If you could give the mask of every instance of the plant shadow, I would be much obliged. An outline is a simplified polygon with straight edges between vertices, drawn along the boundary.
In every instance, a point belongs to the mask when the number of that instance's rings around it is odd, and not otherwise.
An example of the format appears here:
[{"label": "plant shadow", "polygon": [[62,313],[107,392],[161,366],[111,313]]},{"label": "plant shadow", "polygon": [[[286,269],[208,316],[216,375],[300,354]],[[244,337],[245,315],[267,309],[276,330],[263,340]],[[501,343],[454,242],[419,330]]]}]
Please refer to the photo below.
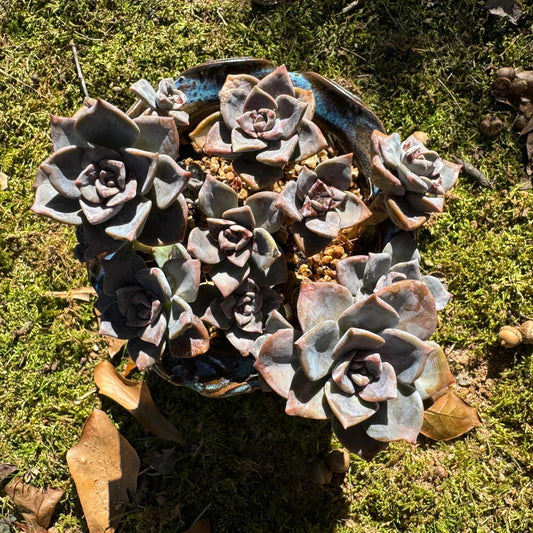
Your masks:
[{"label": "plant shadow", "polygon": [[221,399],[206,399],[192,390],[171,385],[152,373],[147,378],[155,403],[177,428],[187,443],[184,447],[145,435],[127,419],[119,420],[121,431],[136,449],[142,461],[136,505],[140,510],[133,510],[125,516],[120,531],[181,531],[187,529],[201,514],[209,519],[216,532],[254,531],[321,532],[333,531],[336,523],[349,516],[349,504],[343,493],[343,474],[334,474],[332,481],[321,486],[311,480],[312,464],[319,458],[324,459],[331,448],[332,432],[328,421],[307,420],[288,416],[284,413],[284,400],[273,393],[259,392]]}]

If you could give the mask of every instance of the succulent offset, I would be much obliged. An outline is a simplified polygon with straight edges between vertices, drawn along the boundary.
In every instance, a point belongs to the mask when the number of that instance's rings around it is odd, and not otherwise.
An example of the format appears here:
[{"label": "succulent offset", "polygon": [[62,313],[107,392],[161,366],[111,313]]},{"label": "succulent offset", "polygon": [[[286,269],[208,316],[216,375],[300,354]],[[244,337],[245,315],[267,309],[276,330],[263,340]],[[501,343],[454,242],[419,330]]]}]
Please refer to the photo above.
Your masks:
[{"label": "succulent offset", "polygon": [[[129,116],[103,100],[89,101],[73,118],[51,117],[54,153],[39,166],[33,211],[78,227],[79,257],[99,272],[95,280],[99,295],[96,305],[101,314],[100,333],[127,340],[127,351],[142,371],[153,366],[205,394],[221,395],[242,392],[248,380],[260,382],[257,371],[273,390],[287,399],[287,414],[332,421],[334,431],[347,448],[369,459],[388,442],[401,439],[414,442],[421,428],[425,402],[448,388],[453,381],[443,351],[429,339],[436,326],[436,314],[451,297],[438,278],[422,274],[413,228],[419,227],[432,211],[442,210],[443,195],[456,181],[459,167],[442,160],[412,136],[402,143],[397,133],[388,137],[376,129],[372,135],[372,193],[378,192],[392,222],[401,229],[373,227],[371,195],[361,196],[354,162],[366,157],[357,150],[337,155],[313,120],[316,100],[311,89],[295,87],[284,65],[259,78],[248,74],[230,74],[218,87],[220,110],[194,125],[190,136],[194,149],[220,163],[227,162],[237,178],[202,171],[202,161],[185,159],[186,171],[179,163],[179,138],[188,123],[187,104],[197,96],[167,77],[155,89],[144,79],[130,87],[142,102]],[[326,256],[330,244],[342,249],[342,257],[331,261],[333,279],[323,281],[318,271],[303,275],[298,266],[312,257]],[[385,247],[366,249],[363,238],[368,225],[372,236],[385,237]],[[225,374],[227,360],[238,376],[233,383]],[[200,387],[202,371],[210,382]]]},{"label": "succulent offset", "polygon": [[431,213],[442,212],[445,192],[451,188],[457,180],[461,165],[455,164],[440,158],[436,152],[428,150],[413,134],[402,142],[398,133],[388,136],[376,130],[372,135],[374,154],[372,161],[372,183],[383,193],[386,211],[394,224],[402,230],[409,231],[419,228],[428,218]]},{"label": "succulent offset", "polygon": [[220,111],[210,115],[200,123],[191,134],[194,146],[208,155],[218,156],[234,160],[233,165],[236,172],[252,188],[257,190],[269,187],[283,176],[283,167],[291,161],[299,161],[307,159],[327,146],[326,140],[318,127],[312,121],[314,110],[314,97],[311,91],[295,88],[285,66],[280,66],[260,80],[250,75],[229,75],[219,93],[220,103]]}]

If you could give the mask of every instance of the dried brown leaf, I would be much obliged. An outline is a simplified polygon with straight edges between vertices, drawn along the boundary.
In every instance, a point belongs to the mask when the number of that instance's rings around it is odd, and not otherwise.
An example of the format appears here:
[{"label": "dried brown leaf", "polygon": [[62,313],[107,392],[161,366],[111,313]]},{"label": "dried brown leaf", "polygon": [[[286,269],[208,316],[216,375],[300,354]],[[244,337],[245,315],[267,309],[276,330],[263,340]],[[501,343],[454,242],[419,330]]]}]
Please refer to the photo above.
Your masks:
[{"label": "dried brown leaf", "polygon": [[425,436],[435,440],[449,440],[457,437],[469,431],[474,427],[482,425],[476,409],[470,406],[465,402],[450,389],[447,393],[437,399],[431,407],[424,412],[424,420],[421,432]]},{"label": "dried brown leaf", "polygon": [[74,480],[90,533],[113,533],[120,520],[124,507],[137,490],[137,478],[140,466],[140,460],[136,452],[126,439],[121,435],[106,414],[100,410],[94,410],[85,423],[79,442],[67,452],[67,461],[69,469]]},{"label": "dried brown leaf", "polygon": [[8,477],[13,473],[17,471],[17,467],[15,465],[7,464],[0,464],[0,483],[1,483]]},{"label": "dried brown leaf", "polygon": [[172,423],[162,415],[152,399],[148,386],[145,382],[140,382],[129,380],[119,374],[110,362],[104,361],[95,366],[94,379],[100,393],[112,399],[127,410],[148,430],[161,439],[174,441],[183,445],[184,441]]},{"label": "dried brown leaf", "polygon": [[72,289],[68,291],[51,291],[46,293],[47,296],[59,298],[75,299],[83,301],[88,302],[90,301],[91,297],[96,296],[96,290],[92,287],[83,287],[76,289]]},{"label": "dried brown leaf", "polygon": [[209,519],[205,518],[202,518],[196,522],[187,530],[183,533],[211,533],[212,529],[211,530],[211,525]]},{"label": "dried brown leaf", "polygon": [[63,496],[64,491],[60,489],[52,489],[48,487],[46,490],[41,490],[30,485],[24,484],[20,477],[16,477],[6,486],[5,490],[7,494],[17,506],[25,520],[29,533],[46,533],[47,529],[50,524],[53,512],[57,504]]}]

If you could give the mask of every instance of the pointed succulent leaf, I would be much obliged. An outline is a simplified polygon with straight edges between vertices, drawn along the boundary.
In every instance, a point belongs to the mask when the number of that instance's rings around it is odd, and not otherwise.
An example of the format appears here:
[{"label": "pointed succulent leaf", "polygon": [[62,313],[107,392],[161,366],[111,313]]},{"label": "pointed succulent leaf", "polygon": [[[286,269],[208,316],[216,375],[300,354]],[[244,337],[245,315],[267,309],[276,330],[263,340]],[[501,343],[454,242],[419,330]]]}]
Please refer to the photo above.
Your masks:
[{"label": "pointed succulent leaf", "polygon": [[366,432],[367,422],[363,422],[360,424],[344,429],[339,421],[335,417],[332,420],[332,427],[333,431],[343,446],[347,448],[350,452],[355,453],[365,460],[369,461],[387,446],[387,444],[371,438]]},{"label": "pointed succulent leaf", "polygon": [[196,227],[191,230],[188,238],[187,251],[194,257],[203,263],[210,264],[217,264],[222,260],[223,255],[217,246],[212,241],[209,236],[209,231],[206,229],[201,229]]},{"label": "pointed succulent leaf", "polygon": [[215,327],[222,330],[228,330],[232,323],[233,319],[228,317],[224,312],[221,306],[223,300],[219,298],[215,298],[210,304],[207,308],[205,312],[201,317],[202,320]]},{"label": "pointed succulent leaf", "polygon": [[288,278],[288,271],[285,257],[282,253],[273,263],[269,268],[263,271],[252,262],[249,263],[250,269],[250,276],[261,286],[266,286],[270,287],[276,285],[281,284],[286,282]]},{"label": "pointed succulent leaf", "polygon": [[294,88],[287,69],[285,65],[281,65],[261,79],[257,85],[261,89],[270,95],[274,98],[277,98],[281,95],[295,96]]},{"label": "pointed succulent leaf", "polygon": [[203,149],[209,132],[215,124],[221,120],[221,112],[216,112],[203,119],[189,135],[193,148],[197,151],[202,151]]},{"label": "pointed succulent leaf", "polygon": [[440,172],[440,177],[442,181],[442,187],[444,190],[446,192],[454,186],[457,181],[459,173],[462,167],[462,165],[450,162],[446,160],[442,160],[443,166]]},{"label": "pointed succulent leaf", "polygon": [[177,159],[179,152],[179,136],[176,123],[173,117],[151,115],[149,116],[141,116],[134,119],[135,123],[139,129],[140,134],[134,145],[137,148],[145,151],[158,153],[167,155],[173,159]]},{"label": "pointed succulent leaf", "polygon": [[201,320],[197,317],[193,316],[190,326],[168,342],[169,352],[176,357],[193,357],[208,352],[210,344],[208,332]]},{"label": "pointed succulent leaf", "polygon": [[300,211],[296,203],[296,197],[297,185],[296,181],[292,180],[288,182],[279,194],[275,204],[275,207],[291,219],[299,221],[302,220],[303,216]]},{"label": "pointed succulent leaf", "polygon": [[371,179],[373,185],[388,195],[400,196],[405,194],[405,188],[401,181],[389,170],[385,166],[381,158],[376,154],[372,159],[372,164]]},{"label": "pointed succulent leaf", "polygon": [[288,95],[280,95],[276,100],[278,107],[279,118],[280,118],[283,131],[282,138],[287,139],[293,136],[297,131],[297,129],[305,113],[308,104]]},{"label": "pointed succulent leaf", "polygon": [[153,366],[158,361],[162,354],[166,345],[165,341],[158,345],[148,342],[146,342],[137,337],[128,341],[127,346],[127,350],[129,355],[141,372]]},{"label": "pointed succulent leaf", "polygon": [[157,106],[156,101],[156,93],[151,84],[145,79],[140,79],[132,85],[129,89],[139,98],[145,102],[147,106],[155,110]]},{"label": "pointed succulent leaf", "polygon": [[50,115],[51,134],[54,150],[57,151],[68,146],[87,147],[87,143],[75,130],[75,118],[69,118]]},{"label": "pointed succulent leaf", "polygon": [[277,106],[275,99],[267,92],[261,88],[261,83],[257,84],[259,85],[254,86],[247,96],[243,106],[243,112],[256,111],[263,109],[267,109],[276,110]]},{"label": "pointed succulent leaf", "polygon": [[303,331],[308,331],[317,325],[327,320],[337,320],[346,309],[352,304],[353,300],[351,294],[345,287],[338,285],[325,282],[302,282],[300,289],[297,305],[298,318]]},{"label": "pointed succulent leaf", "polygon": [[379,405],[374,402],[366,402],[354,394],[350,395],[343,392],[331,378],[326,383],[324,387],[325,395],[328,404],[337,419],[345,429],[360,423],[372,416],[378,409]]},{"label": "pointed succulent leaf", "polygon": [[298,131],[298,143],[297,143],[295,159],[298,161],[303,161],[323,150],[327,148],[328,144],[324,136],[318,126],[309,120],[303,118]]},{"label": "pointed succulent leaf", "polygon": [[418,259],[414,259],[412,260],[396,264],[391,267],[390,272],[402,274],[406,279],[410,279],[419,280],[422,278]]},{"label": "pointed succulent leaf", "polygon": [[157,161],[157,164],[154,170],[154,175],[153,188],[156,206],[160,209],[166,209],[177,197],[182,192],[190,177],[190,173],[181,168],[173,159],[166,155],[160,155]]},{"label": "pointed succulent leaf", "polygon": [[86,149],[81,147],[73,146],[68,146],[57,151],[40,166],[48,177],[50,182],[59,193],[66,197],[75,199],[80,197],[80,192],[79,188],[76,184],[76,180],[85,168],[85,161]]},{"label": "pointed succulent leaf", "polygon": [[298,364],[298,354],[294,342],[296,338],[296,332],[292,329],[281,329],[266,339],[261,348],[254,366],[272,389],[278,394],[285,398],[289,395],[291,384],[295,375]]},{"label": "pointed succulent leaf", "polygon": [[357,302],[345,310],[338,319],[340,330],[342,334],[350,328],[355,328],[364,329],[376,333],[378,333],[384,329],[397,327],[399,322],[399,316],[394,308],[376,295],[372,295],[364,299]]},{"label": "pointed succulent leaf", "polygon": [[444,197],[435,197],[423,196],[418,194],[410,193],[406,193],[404,198],[408,205],[413,209],[422,213],[442,213],[444,205]]},{"label": "pointed succulent leaf", "polygon": [[238,126],[237,120],[235,120],[243,114],[244,104],[248,95],[251,92],[253,85],[246,86],[246,88],[234,88],[228,89],[225,84],[219,94],[220,104],[220,110],[222,118],[227,127],[232,129]]},{"label": "pointed succulent leaf", "polygon": [[135,284],[136,276],[137,272],[147,267],[141,257],[135,254],[124,254],[102,262],[102,266],[104,273],[103,292],[108,295],[114,295],[117,290],[122,287],[128,285]]},{"label": "pointed succulent leaf", "polygon": [[270,334],[274,333],[281,329],[291,328],[290,324],[282,314],[275,308],[269,315],[265,323],[265,331]]},{"label": "pointed succulent leaf", "polygon": [[193,325],[194,315],[190,307],[187,302],[178,296],[174,295],[171,301],[171,308],[169,318],[168,331],[169,339],[171,340],[176,338]]},{"label": "pointed succulent leaf", "polygon": [[420,255],[417,249],[416,239],[414,233],[410,232],[402,232],[392,238],[383,249],[383,253],[391,254],[391,262],[393,266],[399,263],[407,262],[413,259],[419,259]]},{"label": "pointed succulent leaf", "polygon": [[224,297],[228,297],[244,280],[248,275],[250,271],[250,267],[246,265],[239,267],[232,263],[226,260],[214,265],[209,272],[211,279]]},{"label": "pointed succulent leaf", "polygon": [[406,280],[397,282],[382,289],[377,292],[376,296],[392,307],[399,314],[399,323],[394,327],[412,334],[420,339],[425,340],[429,339],[436,327],[437,323],[437,316],[435,302],[428,288],[423,282],[414,280]]},{"label": "pointed succulent leaf", "polygon": [[315,171],[318,177],[324,182],[331,186],[343,191],[349,189],[352,183],[352,176],[351,167],[353,156],[352,152],[326,160],[322,162],[316,167]]},{"label": "pointed succulent leaf", "polygon": [[254,229],[256,225],[255,219],[251,208],[245,205],[241,207],[233,208],[227,210],[223,213],[222,218],[236,223],[250,230]]},{"label": "pointed succulent leaf", "polygon": [[131,201],[125,204],[118,214],[106,225],[105,230],[106,234],[115,239],[131,241],[135,240],[140,234],[143,228],[151,208],[152,202],[148,200],[140,200],[138,201]]},{"label": "pointed succulent leaf", "polygon": [[415,443],[418,435],[422,426],[424,415],[424,409],[422,400],[418,392],[411,387],[399,385],[398,389],[398,393],[397,397],[380,403],[380,407],[376,414],[369,420],[368,425],[367,434],[373,439],[385,442],[400,440],[404,440],[411,443]]},{"label": "pointed succulent leaf", "polygon": [[451,294],[448,292],[443,284],[439,279],[434,276],[428,275],[424,276],[421,276],[421,280],[427,285],[434,298],[436,306],[436,310],[439,311],[445,308],[445,307],[451,298]]},{"label": "pointed succulent leaf", "polygon": [[385,199],[385,205],[388,215],[395,226],[404,231],[412,231],[421,227],[428,220],[428,215],[421,213],[415,209],[401,197],[390,197]]},{"label": "pointed succulent leaf", "polygon": [[322,237],[329,239],[333,239],[338,236],[341,226],[341,216],[335,211],[328,211],[322,215],[309,217],[305,218],[304,223],[308,230]]},{"label": "pointed succulent leaf", "polygon": [[320,380],[328,375],[333,362],[333,350],[339,339],[339,329],[335,320],[328,320],[318,324],[310,330],[304,333],[295,343],[299,351],[300,364],[308,379],[312,381],[316,381]]},{"label": "pointed succulent leaf", "polygon": [[371,216],[372,212],[368,209],[362,200],[351,192],[347,191],[345,194],[345,201],[335,209],[340,217],[340,228],[343,229],[351,228],[360,224]]},{"label": "pointed succulent leaf", "polygon": [[140,339],[145,342],[153,344],[159,346],[164,340],[167,329],[167,319],[164,313],[161,313],[156,319],[141,330],[139,330],[137,334]]},{"label": "pointed succulent leaf", "polygon": [[275,240],[268,231],[260,227],[254,230],[254,241],[251,256],[258,268],[264,271],[270,268],[277,259],[282,255]]},{"label": "pointed succulent leaf", "polygon": [[252,211],[255,221],[256,227],[261,228],[271,234],[275,232],[280,228],[282,220],[282,214],[276,207],[279,194],[271,191],[262,191],[249,196],[245,203]]},{"label": "pointed succulent leaf", "polygon": [[442,349],[438,344],[431,342],[426,342],[434,348],[430,353],[427,359],[423,370],[413,384],[419,394],[424,401],[433,397],[441,391],[446,389],[456,381],[450,370],[447,359]]},{"label": "pointed succulent leaf", "polygon": [[306,257],[309,257],[321,252],[332,242],[332,238],[325,237],[311,231],[306,226],[303,220],[300,222],[295,222],[292,227],[293,234],[296,244]]},{"label": "pointed succulent leaf", "polygon": [[281,167],[285,166],[291,159],[298,143],[298,136],[296,135],[286,140],[282,139],[278,141],[272,142],[268,145],[268,147],[257,154],[257,161],[264,164],[272,166]]},{"label": "pointed succulent leaf", "polygon": [[388,254],[382,253],[369,253],[363,278],[363,288],[370,292],[372,292],[378,281],[382,277],[387,275],[391,266],[391,258]]},{"label": "pointed succulent leaf", "polygon": [[231,138],[231,130],[228,129],[224,123],[219,121],[220,122],[215,122],[205,137],[205,142],[203,148],[204,152],[209,155],[223,157],[231,157],[233,154]]},{"label": "pointed succulent leaf", "polygon": [[190,255],[185,248],[181,243],[178,243],[169,245],[154,247],[152,251],[153,256],[159,268],[163,268],[164,264],[168,261],[176,259],[184,261],[192,259]]},{"label": "pointed succulent leaf", "polygon": [[255,138],[245,134],[240,128],[235,128],[231,130],[231,142],[232,150],[235,154],[239,154],[245,152],[255,152],[264,149],[268,146],[268,142],[259,138]]},{"label": "pointed succulent leaf", "polygon": [[166,209],[161,209],[153,208],[149,213],[141,233],[136,240],[147,246],[159,246],[172,243],[181,242],[185,236],[187,216],[188,214],[187,204],[184,196],[180,194],[172,204]]},{"label": "pointed succulent leaf", "polygon": [[168,280],[173,294],[178,296],[187,302],[191,302],[196,299],[200,282],[201,264],[200,260],[186,259],[177,259],[169,259],[163,266],[163,270]]},{"label": "pointed succulent leaf", "polygon": [[135,273],[135,279],[140,286],[163,303],[167,303],[170,299],[172,295],[172,291],[163,271],[161,269],[153,267],[155,268],[143,268]]},{"label": "pointed succulent leaf", "polygon": [[135,326],[129,326],[125,317],[121,312],[116,301],[104,308],[100,318],[100,323],[99,334],[110,336],[115,338],[128,340],[136,337],[139,328]]},{"label": "pointed succulent leaf", "polygon": [[95,104],[80,115],[77,119],[75,125],[75,130],[83,139],[92,144],[105,146],[116,149],[134,146],[140,134],[138,126],[124,113],[114,106],[102,100],[97,100]]},{"label": "pointed succulent leaf", "polygon": [[234,170],[240,177],[252,190],[257,191],[271,186],[277,181],[283,177],[283,170],[280,168],[261,163],[256,159],[255,154],[248,156],[246,154],[237,158],[233,163]]},{"label": "pointed succulent leaf", "polygon": [[222,214],[226,211],[232,209],[237,208],[238,204],[238,197],[236,192],[228,185],[219,181],[208,173],[198,195],[198,204],[207,217],[216,218],[222,218]]},{"label": "pointed succulent leaf", "polygon": [[340,337],[334,348],[332,355],[332,359],[338,359],[343,355],[355,351],[364,350],[377,351],[385,342],[384,338],[367,330],[351,327]]},{"label": "pointed succulent leaf", "polygon": [[34,213],[48,216],[60,222],[69,224],[78,225],[82,223],[80,205],[78,199],[67,198],[58,193],[56,189],[47,181],[40,184],[37,188],[34,203],[31,208]]},{"label": "pointed succulent leaf", "polygon": [[325,399],[324,385],[323,380],[317,381],[310,381],[305,375],[301,368],[296,373],[292,381],[285,409],[285,413],[292,416],[322,420],[330,418],[331,414]]},{"label": "pointed succulent leaf", "polygon": [[363,278],[368,256],[364,255],[359,255],[357,256],[352,256],[339,260],[336,265],[336,278],[339,283],[349,289],[352,295],[356,297],[363,285]]}]

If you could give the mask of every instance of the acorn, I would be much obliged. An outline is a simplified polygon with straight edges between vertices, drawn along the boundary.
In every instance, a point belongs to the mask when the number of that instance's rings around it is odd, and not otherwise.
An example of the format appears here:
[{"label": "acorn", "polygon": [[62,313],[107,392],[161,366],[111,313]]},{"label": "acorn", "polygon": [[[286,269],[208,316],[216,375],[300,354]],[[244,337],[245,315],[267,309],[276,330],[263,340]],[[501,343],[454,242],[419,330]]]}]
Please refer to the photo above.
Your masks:
[{"label": "acorn", "polygon": [[513,348],[521,344],[533,344],[533,320],[529,320],[518,326],[504,326],[498,334],[501,345],[505,348]]},{"label": "acorn", "polygon": [[488,115],[484,118],[483,118],[478,127],[481,134],[490,137],[497,137],[503,128],[503,124],[501,120],[497,117],[493,115]]},{"label": "acorn", "polygon": [[499,97],[505,97],[509,94],[512,82],[509,78],[499,77],[501,78],[496,78],[493,82],[491,89],[494,96]]},{"label": "acorn", "polygon": [[528,84],[527,80],[519,78],[515,78],[517,79],[513,80],[510,86],[510,91],[513,95],[518,96],[519,96],[526,92],[528,88]]},{"label": "acorn", "polygon": [[349,467],[350,461],[349,452],[344,448],[340,449],[331,450],[326,459],[327,463],[332,471],[335,473],[343,473],[347,471]]}]

